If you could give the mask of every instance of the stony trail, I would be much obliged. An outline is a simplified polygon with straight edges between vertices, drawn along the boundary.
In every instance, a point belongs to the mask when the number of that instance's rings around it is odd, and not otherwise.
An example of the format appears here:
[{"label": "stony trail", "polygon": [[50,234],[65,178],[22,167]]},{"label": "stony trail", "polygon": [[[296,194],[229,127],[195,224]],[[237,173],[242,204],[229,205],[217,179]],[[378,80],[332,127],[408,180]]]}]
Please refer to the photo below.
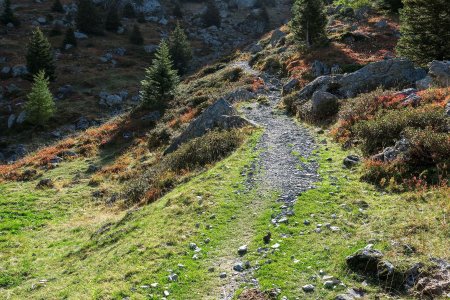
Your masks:
[{"label": "stony trail", "polygon": [[[316,148],[316,143],[314,137],[308,129],[297,122],[283,111],[278,109],[281,99],[281,91],[282,85],[279,79],[265,74],[259,74],[245,63],[239,62],[235,64],[253,75],[259,75],[265,82],[268,90],[264,95],[268,100],[264,103],[255,102],[245,106],[240,110],[244,116],[264,128],[264,133],[256,148],[261,153],[254,173],[248,180],[249,188],[258,189],[262,193],[275,190],[279,195],[278,200],[281,209],[267,222],[277,226],[277,223],[288,222],[289,216],[293,214],[292,210],[297,198],[302,192],[312,188],[319,179],[317,171],[318,165],[313,159],[309,159]],[[252,268],[240,273],[235,273],[232,280],[223,287],[220,299],[233,299],[235,291],[239,288],[240,284],[245,283],[256,286],[258,285],[257,279],[252,277]],[[228,265],[237,264],[243,260],[237,256],[229,259]]]}]

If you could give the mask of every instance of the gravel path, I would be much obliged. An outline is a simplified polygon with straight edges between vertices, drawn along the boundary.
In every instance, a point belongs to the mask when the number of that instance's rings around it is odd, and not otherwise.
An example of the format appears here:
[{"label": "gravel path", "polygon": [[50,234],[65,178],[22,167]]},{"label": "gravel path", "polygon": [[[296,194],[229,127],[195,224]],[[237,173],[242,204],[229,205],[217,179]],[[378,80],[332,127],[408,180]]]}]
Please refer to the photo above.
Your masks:
[{"label": "gravel path", "polygon": [[[256,148],[261,152],[258,163],[253,167],[255,172],[248,180],[250,188],[258,188],[264,191],[278,191],[280,196],[277,201],[280,203],[281,211],[269,221],[276,226],[280,223],[287,222],[289,216],[293,214],[293,207],[297,198],[302,192],[312,188],[319,179],[317,172],[318,164],[313,160],[308,159],[316,148],[316,144],[314,138],[308,130],[283,111],[277,108],[281,99],[281,82],[276,78],[261,73],[269,92],[263,95],[267,97],[268,102],[263,104],[256,102],[245,106],[241,110],[246,117],[264,128],[264,133]],[[246,282],[254,286],[258,285],[257,279],[253,278],[251,268],[236,276],[234,282],[229,283],[222,294],[221,299],[233,299],[234,293],[241,283]],[[235,64],[254,76],[259,74],[242,61]],[[236,258],[235,263],[241,262],[242,258]]]},{"label": "gravel path", "polygon": [[257,147],[262,151],[260,158],[260,162],[261,172],[258,173],[255,178],[261,187],[266,187],[279,192],[280,196],[279,201],[284,203],[282,211],[272,222],[276,223],[291,213],[291,209],[297,198],[304,191],[310,189],[319,178],[317,172],[318,164],[313,160],[309,161],[308,159],[316,147],[315,140],[308,130],[300,124],[296,123],[294,119],[290,117],[283,111],[277,109],[281,96],[281,84],[277,79],[266,76],[265,81],[270,91],[266,94],[268,101],[267,105],[263,105],[258,103],[254,103],[243,110],[244,115],[249,119],[264,127],[265,131]]}]

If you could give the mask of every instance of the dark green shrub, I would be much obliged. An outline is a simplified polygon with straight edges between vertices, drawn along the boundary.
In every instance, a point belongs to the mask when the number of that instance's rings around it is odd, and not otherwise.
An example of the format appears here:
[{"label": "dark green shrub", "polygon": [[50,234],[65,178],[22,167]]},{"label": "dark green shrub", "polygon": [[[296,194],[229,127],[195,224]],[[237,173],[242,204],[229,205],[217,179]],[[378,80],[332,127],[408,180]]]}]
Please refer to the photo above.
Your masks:
[{"label": "dark green shrub", "polygon": [[109,31],[117,31],[118,29],[121,25],[120,19],[117,6],[114,3],[109,9],[109,10],[106,17],[105,24],[105,29]]},{"label": "dark green shrub", "polygon": [[138,25],[134,25],[133,28],[133,30],[130,35],[129,39],[132,44],[138,45],[142,45],[144,44],[144,40]]},{"label": "dark green shrub", "polygon": [[208,0],[207,4],[207,8],[204,14],[203,15],[203,22],[206,27],[215,26],[220,27],[221,23],[221,18],[220,13],[214,1],[212,0]]},{"label": "dark green shrub", "polygon": [[77,40],[76,40],[73,28],[69,27],[66,31],[63,43],[63,49],[66,47],[64,46],[69,44],[76,48],[77,44]]},{"label": "dark green shrub", "polygon": [[161,127],[154,128],[148,135],[148,144],[149,150],[153,150],[162,146],[166,144],[170,141],[170,137],[171,137],[169,130],[165,127],[161,126]]},{"label": "dark green shrub", "polygon": [[238,81],[242,76],[244,73],[242,69],[243,68],[236,67],[229,70],[225,71],[222,77],[223,77],[223,80],[234,82]]},{"label": "dark green shrub", "polygon": [[53,4],[51,9],[53,12],[64,13],[64,10],[62,5],[60,1],[61,0],[55,0]]},{"label": "dark green shrub", "polygon": [[428,127],[437,132],[445,132],[447,127],[447,119],[443,114],[441,109],[436,109],[426,110],[409,108],[405,109],[388,111],[384,114],[380,111],[373,119],[357,123],[354,127],[357,138],[361,141],[362,150],[367,154],[374,154],[386,147],[394,145],[396,140],[399,140],[402,133],[405,129],[410,128],[424,129]]},{"label": "dark green shrub", "polygon": [[124,6],[123,11],[123,17],[128,18],[134,18],[136,17],[136,13],[134,8],[132,4],[129,2]]},{"label": "dark green shrub", "polygon": [[11,5],[10,0],[5,0],[4,4],[4,8],[3,12],[0,16],[0,21],[5,25],[9,24],[7,23],[12,23],[13,25],[17,27],[20,26],[20,21],[14,14],[11,8]]},{"label": "dark green shrub", "polygon": [[97,9],[97,8],[91,0],[78,0],[78,9],[76,19],[77,28],[82,32],[86,33],[99,34],[103,33],[101,28],[103,21]]},{"label": "dark green shrub", "polygon": [[411,148],[408,154],[409,158],[408,163],[414,165],[428,165],[445,164],[447,169],[450,167],[450,135],[446,132],[436,132],[428,128],[422,129],[407,128],[404,133],[405,138],[410,142]]}]

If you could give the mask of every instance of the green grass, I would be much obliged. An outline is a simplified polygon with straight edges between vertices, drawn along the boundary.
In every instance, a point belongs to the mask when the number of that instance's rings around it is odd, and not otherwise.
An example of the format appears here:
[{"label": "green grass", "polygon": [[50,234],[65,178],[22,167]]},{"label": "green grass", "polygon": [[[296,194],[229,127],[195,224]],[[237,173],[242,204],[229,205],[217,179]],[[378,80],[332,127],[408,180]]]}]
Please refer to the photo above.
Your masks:
[{"label": "green grass", "polygon": [[[0,244],[0,298],[27,299],[122,299],[127,296],[136,299],[160,299],[164,290],[169,290],[174,299],[194,299],[209,294],[214,299],[222,282],[218,280],[219,269],[208,274],[207,269],[214,265],[214,259],[209,257],[210,252],[219,257],[230,253],[233,242],[240,243],[240,239],[235,237],[236,226],[248,226],[254,217],[245,211],[245,206],[255,202],[251,193],[244,190],[243,183],[247,177],[240,174],[246,171],[256,155],[253,148],[261,133],[256,131],[241,149],[206,172],[184,185],[177,188],[159,201],[141,208],[124,212],[92,203],[90,195],[92,191],[87,185],[89,179],[85,178],[72,186],[61,187],[57,190],[35,191],[36,182],[24,183],[11,183],[1,186],[6,198],[22,202],[25,196],[33,199],[33,205],[27,206],[23,203],[23,211],[33,215],[32,219],[41,228],[23,226],[20,232],[7,234]],[[84,169],[87,163],[71,162],[45,175],[61,183],[71,179],[73,169]],[[203,249],[198,260],[192,259],[193,251],[189,249],[189,242],[195,242]],[[170,268],[180,276],[178,282],[169,282],[168,277]],[[48,219],[41,220],[40,214],[34,212],[34,207],[48,211]],[[153,283],[159,283],[158,288],[146,288]],[[212,241],[208,244],[203,243],[206,238]],[[211,225],[213,229],[207,229],[205,225]],[[8,204],[7,209],[11,210],[12,206]],[[178,264],[185,265],[181,269]]]},{"label": "green grass", "polygon": [[[450,253],[445,245],[450,237],[450,231],[447,223],[450,205],[445,190],[436,190],[425,193],[391,194],[376,190],[373,186],[360,181],[360,170],[350,170],[342,168],[342,160],[348,153],[340,149],[338,145],[328,141],[328,145],[324,145],[317,154],[320,165],[321,182],[317,183],[317,188],[304,193],[299,197],[294,209],[295,215],[289,218],[289,224],[267,228],[272,214],[277,212],[279,208],[267,212],[259,218],[258,232],[250,247],[254,250],[262,246],[270,249],[265,256],[253,251],[250,256],[252,264],[261,266],[255,274],[263,290],[281,288],[280,298],[286,295],[289,299],[297,297],[301,299],[333,299],[337,294],[345,292],[346,287],[337,287],[331,290],[324,288],[319,275],[320,269],[339,279],[348,287],[361,287],[362,280],[348,270],[345,265],[345,257],[370,243],[385,253],[386,258],[398,266],[408,265],[418,261],[429,262],[429,256],[449,259]],[[408,257],[402,253],[404,244],[413,245],[418,252]],[[266,247],[261,239],[269,229],[272,233],[272,242]],[[313,284],[317,287],[314,293],[306,294],[300,288],[307,284]],[[335,233],[324,227],[328,223],[341,229]],[[378,292],[378,286],[370,285],[364,288],[370,292]],[[314,232],[318,223],[323,225],[321,234]],[[276,243],[281,244],[277,251],[269,248]],[[363,202],[369,204],[367,209],[360,209]],[[309,220],[311,224],[305,225],[304,220]]]},{"label": "green grass", "polygon": [[[0,299],[161,299],[165,290],[170,292],[169,299],[218,299],[224,290],[229,293],[235,289],[232,267],[238,256],[236,252],[239,245],[248,244],[249,252],[243,259],[261,267],[254,274],[263,289],[281,288],[280,297],[298,298],[331,299],[341,291],[324,289],[320,279],[310,279],[322,269],[329,274],[337,277],[349,287],[361,286],[362,280],[345,268],[345,257],[369,243],[374,243],[395,265],[428,260],[429,256],[449,258],[446,242],[450,236],[448,221],[449,203],[442,191],[405,194],[388,194],[359,181],[360,171],[342,169],[342,159],[348,154],[330,141],[310,158],[319,161],[322,181],[317,184],[317,188],[303,193],[295,206],[295,216],[289,217],[289,224],[274,227],[270,222],[272,214],[278,212],[281,204],[275,201],[277,193],[257,186],[248,190],[244,184],[251,165],[257,156],[254,147],[262,132],[256,130],[239,150],[192,180],[178,187],[161,199],[146,206],[125,211],[96,202],[90,194],[97,189],[88,186],[90,176],[84,173],[89,161],[77,160],[68,162],[44,174],[55,182],[56,189],[35,190],[38,181],[0,184],[0,213],[2,224],[0,243]],[[279,242],[281,248],[270,252],[264,257],[257,253],[257,248],[264,247],[262,239],[268,230],[272,232],[273,241],[269,246]],[[321,234],[312,232],[318,223],[330,223],[341,228],[336,234],[324,228]],[[406,257],[402,252],[403,243],[412,244],[418,252]],[[306,296],[301,290],[301,286],[310,283],[316,284],[316,292]],[[194,260],[194,251],[188,247],[192,241],[203,249]],[[178,275],[178,281],[170,282],[167,276],[172,272]],[[364,289],[370,292],[379,292],[377,285],[370,285]],[[360,211],[361,200],[367,202],[369,208]],[[111,182],[103,182],[101,186],[116,189]],[[227,272],[227,279],[219,279],[220,272]],[[310,226],[302,224],[305,219],[312,221]]]}]

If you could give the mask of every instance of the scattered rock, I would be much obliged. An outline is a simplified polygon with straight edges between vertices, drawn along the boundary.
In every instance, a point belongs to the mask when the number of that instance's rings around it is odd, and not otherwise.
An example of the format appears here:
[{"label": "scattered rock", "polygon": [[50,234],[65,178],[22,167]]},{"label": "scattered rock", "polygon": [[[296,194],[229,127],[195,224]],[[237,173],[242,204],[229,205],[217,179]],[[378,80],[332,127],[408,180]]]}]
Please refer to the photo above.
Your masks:
[{"label": "scattered rock", "polygon": [[271,232],[269,232],[263,237],[263,241],[265,244],[269,244],[271,240]]},{"label": "scattered rock", "polygon": [[346,157],[343,162],[344,166],[348,168],[351,168],[359,164],[360,162],[360,158],[358,156],[354,155],[350,155]]},{"label": "scattered rock", "polygon": [[285,95],[289,94],[298,86],[299,82],[300,81],[296,78],[291,78],[283,87],[283,95]]},{"label": "scattered rock", "polygon": [[307,293],[309,293],[314,292],[315,288],[315,286],[311,284],[307,284],[307,285],[302,286],[302,290]]},{"label": "scattered rock", "polygon": [[280,41],[286,37],[286,33],[285,33],[279,29],[275,29],[272,33],[270,40],[270,44],[272,45],[272,47],[278,46],[276,45],[280,43]]},{"label": "scattered rock", "polygon": [[313,118],[325,118],[336,114],[338,110],[338,97],[330,93],[322,91],[316,91],[313,95],[311,101],[311,111]]},{"label": "scattered rock", "polygon": [[247,245],[242,245],[244,246],[240,246],[238,249],[238,253],[241,257],[242,256],[246,254],[248,250]]},{"label": "scattered rock", "polygon": [[441,87],[449,87],[450,85],[450,61],[441,61],[433,60],[429,65],[429,75],[432,79],[434,84],[435,84]]},{"label": "scattered rock", "polygon": [[24,76],[28,74],[28,70],[26,66],[24,65],[17,65],[12,68],[12,73],[13,77],[20,77]]}]

